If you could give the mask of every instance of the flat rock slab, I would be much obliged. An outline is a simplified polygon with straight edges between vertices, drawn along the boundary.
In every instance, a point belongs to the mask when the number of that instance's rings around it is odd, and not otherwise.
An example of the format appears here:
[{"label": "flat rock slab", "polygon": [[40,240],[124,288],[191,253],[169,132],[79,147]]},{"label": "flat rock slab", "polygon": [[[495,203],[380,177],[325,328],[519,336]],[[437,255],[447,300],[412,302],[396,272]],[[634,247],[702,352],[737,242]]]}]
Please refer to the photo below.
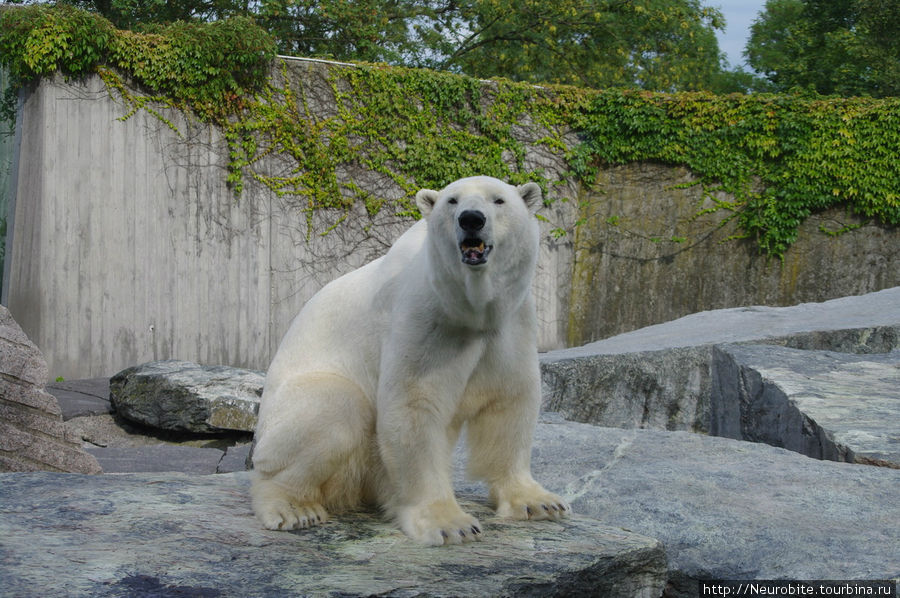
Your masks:
[{"label": "flat rock slab", "polygon": [[47,384],[46,390],[54,396],[59,403],[64,422],[76,417],[94,416],[111,413],[113,409],[109,397],[109,378],[92,378],[70,381],[55,382]]},{"label": "flat rock slab", "polygon": [[127,447],[107,447],[99,448],[91,447],[84,449],[96,458],[105,473],[162,473],[166,472],[198,474],[202,475],[241,472],[250,469],[249,458],[252,444],[246,443],[222,449],[161,444]]},{"label": "flat rock slab", "polygon": [[117,413],[130,420],[164,430],[197,432],[250,431],[254,429],[265,377],[263,372],[225,366],[204,366],[190,362],[175,360],[167,360],[147,363],[123,370],[110,379],[110,399]]},{"label": "flat rock slab", "polygon": [[900,351],[883,354],[858,355],[823,351],[805,351],[781,347],[753,345],[728,345],[717,348],[714,368],[717,374],[713,386],[712,409],[714,416],[712,434],[761,442],[794,450],[815,458],[900,467]]},{"label": "flat rock slab", "polygon": [[665,545],[671,576],[668,596],[696,596],[698,579],[900,579],[900,499],[900,470],[812,459],[797,453],[767,445],[681,432],[611,429],[570,422],[548,416],[537,426],[533,461],[536,478],[571,502],[575,512],[658,539]]},{"label": "flat rock slab", "polygon": [[666,579],[665,557],[659,542],[578,516],[564,522],[510,523],[492,519],[489,511],[478,502],[465,501],[463,506],[481,518],[485,532],[484,540],[465,546],[425,548],[415,544],[377,515],[355,512],[319,528],[297,532],[263,531],[250,510],[248,473],[211,476],[157,475],[82,476],[41,474],[0,474],[0,584],[5,594],[43,596],[200,596],[204,597],[318,595],[361,596],[660,596]]},{"label": "flat rock slab", "polygon": [[[573,348],[548,352],[556,358],[652,351],[685,347],[758,341],[764,339],[783,339],[787,337],[809,338],[814,344],[819,345],[810,335],[826,331],[864,330],[883,327],[892,328],[900,326],[900,286],[860,296],[850,296],[818,303],[809,303],[786,307],[755,306],[714,310],[692,314],[672,321],[644,328]],[[849,347],[834,347],[815,346],[807,348],[839,350],[843,352],[865,352]],[[823,338],[822,343],[828,343],[829,339]]]},{"label": "flat rock slab", "polygon": [[84,449],[96,458],[105,473],[160,472],[178,472],[196,474],[215,474],[226,452],[218,449],[178,446],[161,444],[156,446],[88,448]]},{"label": "flat rock slab", "polygon": [[900,286],[867,295],[788,307],[751,307],[706,311],[574,348],[551,351],[541,355],[543,409],[562,413],[569,419],[603,426],[711,432],[713,414],[710,400],[713,376],[713,348],[723,344],[750,343],[861,354],[887,352],[900,347]]}]

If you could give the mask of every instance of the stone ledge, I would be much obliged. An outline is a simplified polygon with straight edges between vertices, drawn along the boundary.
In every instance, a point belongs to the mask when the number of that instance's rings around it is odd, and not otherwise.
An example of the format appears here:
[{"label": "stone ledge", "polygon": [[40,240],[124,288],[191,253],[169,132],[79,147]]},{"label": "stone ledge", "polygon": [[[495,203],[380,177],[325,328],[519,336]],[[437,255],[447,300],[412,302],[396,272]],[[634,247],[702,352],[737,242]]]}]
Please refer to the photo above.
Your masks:
[{"label": "stone ledge", "polygon": [[762,345],[723,345],[714,350],[711,433],[719,436],[761,442],[790,449],[814,458],[900,467],[900,352],[860,355],[822,351],[809,351]]},{"label": "stone ledge", "polygon": [[[683,432],[605,428],[565,421],[548,414],[537,427],[532,461],[536,479],[571,501],[574,512],[660,540],[666,549],[671,577],[666,597],[694,598],[699,579],[900,579],[900,503],[897,499],[900,470],[812,459],[792,451],[760,444]],[[469,488],[460,483],[461,492]]]},{"label": "stone ledge", "polygon": [[[493,522],[481,502],[487,493],[481,485],[464,481],[461,450],[454,486],[491,533],[483,542],[463,547],[424,579],[447,585],[446,593],[468,594],[458,585],[482,577],[486,546],[513,545],[515,558],[531,563],[530,550],[549,551],[540,558],[554,559],[555,546],[544,536],[558,528],[574,534],[591,516],[599,530],[625,530],[661,541],[668,558],[669,576],[666,598],[694,597],[699,579],[897,579],[900,560],[900,504],[896,499],[900,470],[818,460],[767,445],[681,432],[612,429],[565,421],[559,415],[545,414],[536,429],[532,461],[536,478],[571,502],[578,516],[568,523],[525,526],[522,538],[506,533],[520,525]],[[250,511],[247,473],[211,476],[164,474],[82,476],[42,474],[8,474],[0,477],[0,534],[6,575],[20,585],[38,577],[36,588],[73,588],[72,594],[127,595],[139,589],[217,591],[243,573],[256,586],[252,596],[315,576],[321,546],[305,542],[305,535],[261,531]],[[355,515],[316,531],[329,541],[326,564],[346,559],[348,575],[357,575],[356,565],[374,566],[379,552],[365,544],[377,529],[392,551],[379,557],[392,564],[433,552],[412,544],[380,518],[363,515],[366,524],[350,523]],[[546,595],[541,575],[585,577],[554,566],[570,566],[565,559],[553,566],[539,559],[524,585],[484,585],[485,592],[512,595]],[[380,586],[402,578],[402,570],[385,565],[385,578],[372,581],[375,569],[368,570],[366,594],[419,596],[413,585]],[[267,558],[286,568],[267,576],[256,568]],[[182,545],[187,559],[198,558],[200,571],[170,565],[182,562]],[[655,578],[659,571],[655,555],[642,575]],[[221,585],[210,585],[220,569],[229,567]],[[144,550],[144,534],[155,537]],[[645,596],[660,596],[655,585]],[[420,595],[436,595],[427,586]],[[31,551],[44,551],[32,561]],[[120,558],[117,537],[123,540]]]},{"label": "stone ledge", "polygon": [[482,519],[484,540],[464,546],[427,548],[414,544],[381,517],[370,513],[350,513],[317,529],[294,532],[263,531],[250,510],[248,473],[198,477],[178,474],[109,475],[98,477],[45,474],[0,474],[0,537],[4,537],[4,591],[12,595],[122,596],[127,595],[262,596],[311,595],[370,596],[569,596],[654,597],[662,594],[667,574],[663,549],[658,541],[577,516],[562,522],[507,522],[495,519],[482,503],[463,499],[463,507]]},{"label": "stone ledge", "polygon": [[113,409],[109,397],[109,378],[92,378],[72,381],[53,382],[46,385],[46,390],[56,397],[62,410],[62,416],[64,421],[79,417],[93,416],[112,413]]},{"label": "stone ledge", "polygon": [[709,432],[712,418],[711,407],[713,347],[726,344],[766,344],[804,349],[860,353],[882,353],[900,347],[900,286],[866,295],[780,308],[756,306],[703,312],[574,348],[552,351],[541,355],[543,409],[558,412],[570,420],[606,426]]}]

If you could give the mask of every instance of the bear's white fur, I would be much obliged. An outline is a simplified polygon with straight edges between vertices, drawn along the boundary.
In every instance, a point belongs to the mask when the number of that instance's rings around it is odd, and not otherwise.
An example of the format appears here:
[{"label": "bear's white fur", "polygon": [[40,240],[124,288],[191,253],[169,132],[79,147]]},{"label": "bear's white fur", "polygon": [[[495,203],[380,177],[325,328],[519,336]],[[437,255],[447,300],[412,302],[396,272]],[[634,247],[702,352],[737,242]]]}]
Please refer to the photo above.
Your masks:
[{"label": "bear's white fur", "polygon": [[255,512],[267,529],[292,529],[322,523],[330,513],[365,503],[380,504],[413,540],[434,545],[471,541],[482,534],[480,524],[457,505],[451,484],[452,450],[465,423],[471,474],[489,484],[491,500],[500,516],[521,519],[559,519],[571,511],[564,499],[543,489],[530,474],[531,441],[540,403],[540,380],[536,346],[537,326],[531,286],[538,253],[539,236],[535,213],[542,204],[540,188],[534,182],[516,187],[486,176],[458,180],[440,191],[420,190],[415,199],[424,218],[400,237],[385,256],[328,284],[305,305],[288,331],[268,371],[257,424],[252,496]]}]

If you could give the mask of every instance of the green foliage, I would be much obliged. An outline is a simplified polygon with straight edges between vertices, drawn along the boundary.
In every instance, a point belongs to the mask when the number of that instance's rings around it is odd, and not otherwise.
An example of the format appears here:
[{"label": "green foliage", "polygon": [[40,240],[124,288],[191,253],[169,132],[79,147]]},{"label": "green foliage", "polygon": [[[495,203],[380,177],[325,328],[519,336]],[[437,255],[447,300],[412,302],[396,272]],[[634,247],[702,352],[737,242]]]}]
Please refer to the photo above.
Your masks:
[{"label": "green foliage", "polygon": [[115,33],[113,26],[102,17],[66,6],[55,6],[32,5],[4,11],[0,17],[0,61],[9,70],[12,81],[20,82],[59,71],[69,75],[81,75],[91,72],[95,65],[106,58],[109,45]]},{"label": "green foliage", "polygon": [[438,2],[423,0],[358,0],[351,2],[344,0],[263,0],[257,5],[254,15],[258,22],[277,39],[280,52],[291,55],[398,64],[418,63],[417,55],[429,44],[416,35],[415,25],[420,26],[437,18],[436,10]]},{"label": "green foliage", "polygon": [[385,62],[394,65],[448,70],[482,78],[501,76],[521,81],[573,84],[595,87],[622,85],[663,91],[718,88],[732,81],[724,74],[715,31],[725,26],[720,13],[697,0],[473,0],[259,0],[186,0],[181,2],[121,0],[63,0],[99,12],[121,28],[135,28],[147,23],[195,19],[213,21],[236,16],[252,17],[277,40],[281,54],[327,58],[345,61]]},{"label": "green foliage", "polygon": [[864,95],[883,97],[900,95],[900,45],[897,34],[900,28],[900,0],[849,0],[838,2],[831,0],[767,0],[765,11],[752,27],[747,53],[750,64],[769,79],[776,91],[788,91],[795,87],[812,89],[821,94]]},{"label": "green foliage", "polygon": [[228,104],[238,101],[245,91],[260,87],[267,77],[274,53],[273,40],[249,19],[244,17],[235,18],[209,23],[176,22],[172,24],[147,26],[144,33],[118,31],[110,50],[110,63],[129,74],[142,84],[179,102],[185,102],[204,116],[220,116],[223,110],[228,111]]},{"label": "green foliage", "polygon": [[716,96],[708,93],[657,94],[609,90],[599,93],[576,127],[583,131],[585,141],[572,155],[572,164],[579,175],[589,180],[598,164],[649,161],[686,165],[697,175],[711,198],[713,192],[723,191],[735,197],[735,202],[717,202],[720,209],[732,210],[742,229],[768,254],[782,256],[796,238],[798,225],[811,214],[842,204],[864,218],[875,218],[891,226],[900,224],[900,98],[876,100],[866,98],[832,99],[755,95]]},{"label": "green foliage", "polygon": [[[79,76],[95,72],[100,65],[112,66],[127,74],[136,82],[196,110],[205,117],[220,119],[236,108],[230,104],[237,103],[244,93],[264,84],[275,50],[274,41],[249,19],[241,17],[208,23],[183,23],[151,26],[142,34],[115,29],[104,17],[63,4],[55,5],[35,5],[5,10],[0,17],[0,63],[9,70],[12,82],[11,91],[34,78],[60,71],[69,76]],[[6,100],[6,111],[8,116],[11,95]]]},{"label": "green foliage", "polygon": [[[543,178],[540,173],[526,170],[522,163],[524,148],[512,135],[512,125],[526,114],[552,128],[543,143],[555,148],[563,146],[559,135],[552,133],[559,106],[548,94],[526,85],[502,81],[486,88],[480,80],[422,70],[368,66],[348,67],[332,66],[328,83],[335,110],[331,117],[315,113],[306,103],[309,96],[301,79],[293,79],[283,64],[278,87],[273,83],[248,106],[245,117],[229,124],[226,135],[230,145],[233,168],[229,180],[239,191],[245,176],[254,178],[277,194],[301,198],[307,215],[320,208],[346,209],[360,201],[372,216],[390,203],[394,214],[418,217],[413,198],[420,187],[439,188],[458,178],[478,174],[490,175],[517,183]],[[406,194],[392,201],[371,195],[345,176],[339,179],[338,174],[360,168],[398,186]],[[295,166],[287,176],[268,176],[257,167],[261,159],[274,154],[287,158]]]},{"label": "green foliage", "polygon": [[663,91],[706,89],[721,70],[719,50],[714,31],[725,26],[718,10],[703,7],[699,0],[638,0],[627,2],[616,0],[558,0],[551,2],[536,0],[482,0],[463,4],[468,36],[457,43],[442,66],[457,66],[466,74],[482,77],[501,76],[538,83],[547,82],[595,87],[624,86]]},{"label": "green foliage", "polygon": [[130,29],[151,23],[171,23],[177,21],[188,21],[196,19],[207,21],[220,20],[235,16],[247,16],[242,8],[246,6],[245,1],[237,2],[230,0],[180,0],[176,2],[163,0],[56,0],[62,4],[66,4],[95,12],[105,17],[116,27],[122,29]]}]

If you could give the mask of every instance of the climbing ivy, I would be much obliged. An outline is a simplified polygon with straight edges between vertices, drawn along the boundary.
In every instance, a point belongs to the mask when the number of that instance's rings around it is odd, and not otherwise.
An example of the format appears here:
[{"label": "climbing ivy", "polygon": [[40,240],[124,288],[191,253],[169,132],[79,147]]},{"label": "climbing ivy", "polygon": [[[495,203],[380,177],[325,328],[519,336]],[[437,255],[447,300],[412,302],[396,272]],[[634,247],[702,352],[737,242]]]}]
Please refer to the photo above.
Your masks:
[{"label": "climbing ivy", "polygon": [[[372,215],[391,203],[396,214],[416,216],[413,195],[419,187],[437,188],[461,176],[484,173],[516,182],[539,180],[548,188],[544,173],[526,168],[525,149],[514,131],[525,124],[545,136],[535,142],[570,165],[570,175],[590,185],[603,165],[652,160],[690,168],[717,210],[729,210],[745,237],[753,238],[763,252],[781,257],[795,239],[799,224],[811,214],[841,204],[860,216],[896,226],[900,218],[900,100],[756,95],[664,94],[612,89],[598,91],[559,86],[538,87],[501,80],[486,82],[450,74],[377,65],[328,65],[324,82],[329,110],[309,104],[324,91],[307,89],[313,82],[275,58],[272,38],[246,18],[206,24],[179,23],[133,32],[117,30],[101,17],[66,6],[35,5],[4,10],[0,16],[0,61],[18,84],[59,71],[70,77],[96,72],[131,106],[131,113],[161,104],[186,110],[224,129],[230,157],[228,180],[238,194],[249,177],[281,196],[294,196],[309,216],[323,207],[345,211],[360,203]],[[390,181],[406,195],[394,200],[376,196],[346,174],[355,168]],[[287,165],[275,176],[266,160],[277,158]],[[572,133],[581,141],[572,149],[563,137]]]},{"label": "climbing ivy", "polygon": [[[900,224],[900,107],[900,99],[834,98],[756,95],[717,96],[707,93],[661,94],[608,89],[598,94],[574,126],[583,132],[584,142],[571,154],[574,171],[588,179],[600,163],[618,164],[648,160],[688,166],[718,208],[732,211],[746,237],[754,238],[763,252],[780,257],[795,240],[799,224],[812,214],[834,206],[846,206],[855,214],[895,226]],[[723,191],[735,199],[727,202],[716,199],[715,191]]]},{"label": "climbing ivy", "polygon": [[[359,167],[394,183],[406,194],[394,203],[394,213],[418,217],[412,198],[420,187],[440,187],[462,176],[485,174],[518,183],[536,179],[546,182],[541,172],[526,169],[523,162],[525,149],[513,134],[512,127],[525,114],[540,114],[557,110],[547,95],[530,86],[501,81],[488,86],[478,80],[443,73],[372,65],[330,66],[326,80],[328,97],[333,98],[333,113],[327,117],[309,107],[308,96],[317,95],[304,88],[313,78],[294,77],[282,61],[278,83],[273,82],[248,105],[243,117],[227,125],[226,133],[231,149],[232,168],[228,179],[239,190],[248,174],[277,194],[303,197],[308,213],[321,208],[347,208],[360,201],[372,216],[383,208],[387,199],[375,196],[347,178],[336,174]],[[288,176],[271,176],[256,166],[270,155],[288,156],[297,167]],[[541,142],[563,148],[556,128]]]},{"label": "climbing ivy", "polygon": [[[51,5],[38,4],[4,9],[0,15],[0,62],[10,73],[12,91],[34,79],[60,71],[69,78],[93,73],[101,66],[114,67],[141,86],[208,119],[221,120],[226,114],[240,109],[243,95],[264,85],[275,50],[275,41],[249,19],[239,17],[211,23],[177,23],[147,27],[144,33],[118,30],[103,17],[65,4]],[[9,118],[10,98],[6,97],[4,115]]]}]

